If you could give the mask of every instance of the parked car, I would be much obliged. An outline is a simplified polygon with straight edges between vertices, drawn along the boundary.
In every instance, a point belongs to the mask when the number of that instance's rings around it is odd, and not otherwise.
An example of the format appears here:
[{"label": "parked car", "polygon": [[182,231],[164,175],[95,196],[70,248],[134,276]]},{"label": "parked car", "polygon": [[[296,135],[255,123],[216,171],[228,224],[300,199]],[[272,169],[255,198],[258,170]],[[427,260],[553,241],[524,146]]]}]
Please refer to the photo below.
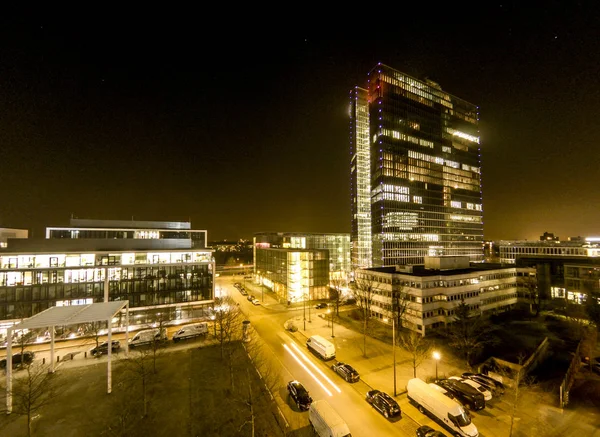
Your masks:
[{"label": "parked car", "polygon": [[459,381],[460,381],[469,385],[473,387],[481,393],[483,394],[485,401],[488,401],[492,399],[492,392],[482,385],[473,380],[470,379],[453,376],[448,379],[451,379]]},{"label": "parked car", "polygon": [[[107,354],[108,352],[108,341],[106,341],[102,343],[90,350],[90,355],[93,356],[100,356],[103,354]],[[112,345],[111,350],[112,352],[116,352],[121,349],[120,348],[120,342],[117,340],[112,340]]]},{"label": "parked car", "polygon": [[319,303],[315,305],[315,308],[318,309],[327,308],[329,304],[321,302],[323,303]]},{"label": "parked car", "polygon": [[389,418],[401,415],[401,410],[399,405],[391,396],[384,392],[375,389],[367,392],[366,397],[366,401],[377,410],[385,417],[389,419]]},{"label": "parked car", "polygon": [[[497,393],[502,394],[504,390],[499,386],[489,380],[490,378],[481,377],[486,375],[481,375],[473,373],[466,372],[461,375],[464,379],[468,379],[472,380],[485,387],[493,393],[491,394]],[[502,385],[501,383],[498,384]]]},{"label": "parked car", "polygon": [[[12,355],[12,367],[15,368],[23,363],[27,365],[31,364],[34,358],[35,354],[29,351],[25,351],[22,356],[20,352]],[[3,358],[5,359],[0,360],[0,369],[5,369],[7,365],[7,358]]]},{"label": "parked car", "polygon": [[419,437],[447,437],[445,434],[430,427],[426,425],[423,425],[418,428],[416,432],[416,436]]},{"label": "parked car", "polygon": [[253,300],[251,301],[253,305],[260,305],[260,301],[258,299],[254,298],[255,299],[251,299]]},{"label": "parked car", "polygon": [[339,375],[344,378],[348,382],[355,382],[359,381],[360,377],[358,372],[353,367],[346,363],[340,362],[331,365],[331,369],[335,371]]},{"label": "parked car", "polygon": [[309,393],[303,385],[297,380],[293,380],[288,382],[287,386],[287,390],[290,396],[296,404],[299,410],[308,410],[312,402],[312,398],[310,397]]},{"label": "parked car", "polygon": [[181,328],[173,335],[172,339],[175,343],[181,340],[195,337],[200,336],[206,336],[208,332],[208,322],[201,322],[199,323],[189,324]]},{"label": "parked car", "polygon": [[247,298],[248,301],[252,302],[255,298],[255,296],[253,295],[248,295]]},{"label": "parked car", "polygon": [[472,376],[476,376],[480,379],[486,380],[487,381],[491,384],[493,384],[496,388],[502,390],[500,391],[504,391],[505,387],[501,380],[500,381],[485,374],[479,373],[464,372],[461,376],[464,378],[469,378]]},{"label": "parked car", "polygon": [[129,339],[129,348],[132,349],[139,346],[151,345],[152,344],[162,343],[167,340],[168,340],[166,331],[163,327],[162,332],[158,329],[149,329],[140,331],[136,333],[133,337]]},{"label": "parked car", "polygon": [[473,387],[463,382],[452,379],[443,379],[441,380],[436,380],[435,384],[443,388],[452,394],[456,400],[466,407],[473,410],[480,410],[485,408],[485,400],[483,394]]}]

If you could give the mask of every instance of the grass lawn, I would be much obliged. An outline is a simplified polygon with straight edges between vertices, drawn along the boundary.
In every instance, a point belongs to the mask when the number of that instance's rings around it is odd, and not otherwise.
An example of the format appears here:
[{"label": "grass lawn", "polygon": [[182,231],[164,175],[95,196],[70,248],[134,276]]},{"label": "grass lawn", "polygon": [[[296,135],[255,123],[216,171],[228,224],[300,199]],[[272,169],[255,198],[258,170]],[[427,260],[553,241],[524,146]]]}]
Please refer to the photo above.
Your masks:
[{"label": "grass lawn", "polygon": [[[147,415],[143,417],[143,391],[140,373],[130,371],[132,360],[118,360],[113,367],[113,394],[107,394],[106,363],[59,370],[56,376],[62,390],[50,405],[43,407],[38,418],[34,419],[34,435],[70,437],[89,436],[251,436],[250,392],[253,400],[255,436],[269,436],[282,435],[277,419],[275,406],[241,344],[237,343],[234,367],[232,373],[225,360],[221,359],[219,346],[210,346],[160,354],[156,362],[156,375],[152,371],[152,358],[146,364]],[[27,435],[26,418],[14,414],[8,415],[1,413],[0,418],[0,435],[18,437]],[[5,386],[0,394],[5,397]],[[233,373],[233,388],[230,377]]]}]

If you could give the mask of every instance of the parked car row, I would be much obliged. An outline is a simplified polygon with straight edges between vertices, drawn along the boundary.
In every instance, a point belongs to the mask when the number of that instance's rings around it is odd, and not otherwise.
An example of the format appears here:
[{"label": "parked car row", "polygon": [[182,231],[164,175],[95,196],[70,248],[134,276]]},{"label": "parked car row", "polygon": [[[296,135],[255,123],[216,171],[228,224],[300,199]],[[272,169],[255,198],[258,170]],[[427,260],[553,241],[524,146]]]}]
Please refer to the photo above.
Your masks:
[{"label": "parked car row", "polygon": [[234,287],[238,289],[238,290],[243,296],[247,296],[248,295],[247,291],[246,291],[244,286],[240,283],[236,282],[235,284],[234,282]]},{"label": "parked car row", "polygon": [[436,389],[445,395],[459,402],[467,408],[473,410],[480,410],[485,408],[486,402],[491,401],[494,396],[500,396],[504,391],[504,387],[502,383],[486,375],[478,373],[465,372],[460,377],[456,376],[452,376],[446,379],[438,379],[431,385]]}]

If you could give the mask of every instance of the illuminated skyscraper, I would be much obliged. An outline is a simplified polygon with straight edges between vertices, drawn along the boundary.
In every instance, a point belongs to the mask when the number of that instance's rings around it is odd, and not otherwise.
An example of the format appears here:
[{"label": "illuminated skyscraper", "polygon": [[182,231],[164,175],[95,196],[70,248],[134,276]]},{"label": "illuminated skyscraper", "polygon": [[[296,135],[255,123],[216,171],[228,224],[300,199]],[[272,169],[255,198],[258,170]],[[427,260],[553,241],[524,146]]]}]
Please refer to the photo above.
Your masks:
[{"label": "illuminated skyscraper", "polygon": [[471,261],[483,261],[483,215],[478,107],[443,91],[437,83],[427,80],[418,80],[380,63],[369,74],[366,88],[356,87],[350,94],[351,211],[352,215],[351,239],[352,247],[352,266],[361,268],[403,264],[423,264],[425,256],[450,255],[468,255]]}]

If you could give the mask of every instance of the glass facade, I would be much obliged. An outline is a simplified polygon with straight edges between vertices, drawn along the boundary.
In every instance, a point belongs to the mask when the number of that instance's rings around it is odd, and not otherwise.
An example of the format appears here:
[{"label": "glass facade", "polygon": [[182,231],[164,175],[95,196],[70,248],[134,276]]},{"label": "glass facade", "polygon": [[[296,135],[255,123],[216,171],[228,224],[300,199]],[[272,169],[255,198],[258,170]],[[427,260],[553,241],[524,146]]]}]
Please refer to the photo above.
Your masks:
[{"label": "glass facade", "polygon": [[352,221],[351,226],[351,259],[352,269],[361,268],[369,268],[372,264],[371,204],[370,165],[370,146],[369,123],[368,93],[365,89],[357,87],[351,92],[350,109],[350,150],[351,160],[350,185]]},{"label": "glass facade", "polygon": [[329,272],[328,251],[320,249],[304,249],[300,250],[286,249],[255,248],[255,268],[258,281],[274,291],[281,300],[293,303],[304,300],[325,299],[329,298]]},{"label": "glass facade", "polygon": [[[478,127],[478,107],[444,92],[435,82],[420,81],[384,65],[379,65],[369,73],[366,101],[357,97],[355,105],[367,105],[361,109],[353,109],[357,113],[367,111],[369,115],[370,171],[370,195],[372,246],[372,266],[422,264],[425,256],[449,255],[470,257],[471,261],[483,261],[483,210],[481,186],[480,143]],[[359,214],[352,217],[353,244],[359,239]],[[360,119],[356,116],[352,121],[354,131],[366,129],[360,126]],[[356,182],[358,187],[360,167],[351,163],[351,173],[357,173]],[[359,204],[359,192],[354,190],[352,204]]]},{"label": "glass facade", "polygon": [[130,307],[140,307],[195,302],[212,300],[214,291],[214,264],[211,251],[180,251],[108,252],[36,254],[0,253],[0,320],[28,317],[52,306],[82,304],[103,301],[107,274],[108,274],[109,300],[129,300]]},{"label": "glass facade", "polygon": [[155,240],[166,239],[184,239],[191,240],[193,248],[206,248],[206,231],[198,230],[183,230],[161,229],[134,229],[94,228],[76,228],[72,227],[66,228],[53,228],[51,227],[46,229],[47,239],[151,239]]},{"label": "glass facade", "polygon": [[346,278],[351,269],[350,246],[350,234],[344,233],[276,233],[256,233],[254,239],[254,251],[257,247],[262,248],[308,249],[326,249],[329,263],[329,270],[330,274],[336,274],[336,277]]}]

